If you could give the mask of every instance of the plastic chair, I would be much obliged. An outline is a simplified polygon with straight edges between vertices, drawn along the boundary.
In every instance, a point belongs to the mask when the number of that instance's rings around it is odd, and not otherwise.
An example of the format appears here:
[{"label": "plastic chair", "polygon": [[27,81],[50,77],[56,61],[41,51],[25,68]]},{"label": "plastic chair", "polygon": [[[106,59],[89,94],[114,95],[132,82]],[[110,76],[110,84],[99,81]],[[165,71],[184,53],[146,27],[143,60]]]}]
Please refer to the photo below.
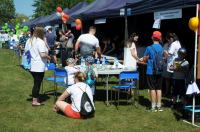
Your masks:
[{"label": "plastic chair", "polygon": [[67,88],[68,86],[67,81],[68,83],[67,71],[65,69],[61,69],[57,68],[54,70],[54,92],[55,102],[57,98],[57,87],[59,86],[63,86],[61,87]]},{"label": "plastic chair", "polygon": [[[57,87],[60,86],[67,88],[65,87],[69,86],[65,83],[65,78],[66,79],[68,79],[67,77],[67,73],[65,69],[60,69],[55,67],[57,66],[53,63],[49,63],[47,67],[48,70],[53,70],[54,72],[54,73],[53,77],[45,77],[44,80],[49,81],[54,83],[53,89],[54,91],[54,101],[56,101],[57,95]],[[66,80],[66,81],[67,83],[68,81]]]},{"label": "plastic chair", "polygon": [[136,95],[138,99],[138,91],[136,91],[139,87],[139,73],[137,72],[127,71],[129,72],[125,71],[124,71],[120,73],[119,76],[119,85],[115,86],[112,87],[111,96],[111,101],[112,99],[112,92],[114,88],[115,92],[115,103],[116,101],[116,91],[118,92],[118,96],[117,100],[116,107],[119,105],[120,93],[120,92],[124,91],[123,92],[127,93],[127,104],[128,102],[128,95],[129,95],[128,93],[132,94],[132,90],[135,89],[135,91],[133,97],[131,98],[131,102],[134,102],[135,107],[136,105],[135,101],[136,99]]},{"label": "plastic chair", "polygon": [[[53,63],[48,63],[47,66],[47,70],[53,70],[54,71],[56,67],[57,66]],[[54,77],[44,77],[44,79],[42,80],[48,81],[52,81],[53,82],[54,81]],[[43,85],[43,81],[42,84],[42,89],[41,90],[44,95],[43,88],[44,90]]]}]

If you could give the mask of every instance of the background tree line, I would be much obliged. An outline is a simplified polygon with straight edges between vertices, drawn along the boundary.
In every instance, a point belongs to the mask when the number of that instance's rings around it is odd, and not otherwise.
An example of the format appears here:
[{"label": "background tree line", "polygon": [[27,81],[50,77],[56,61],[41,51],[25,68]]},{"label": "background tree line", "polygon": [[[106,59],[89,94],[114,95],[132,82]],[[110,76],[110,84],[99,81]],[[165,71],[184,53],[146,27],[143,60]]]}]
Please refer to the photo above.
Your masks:
[{"label": "background tree line", "polygon": [[89,3],[93,2],[95,0],[34,0],[34,4],[32,5],[36,8],[35,9],[34,13],[33,18],[36,18],[40,16],[44,16],[49,15],[56,11],[56,8],[59,6],[63,8],[63,9],[65,8],[69,8],[69,9],[78,3],[81,2],[85,1]]},{"label": "background tree line", "polygon": [[[85,1],[89,3],[93,2],[95,0],[34,0],[34,4],[31,6],[35,7],[34,13],[32,17],[32,19],[36,18],[40,16],[44,16],[49,15],[56,11],[56,8],[59,6],[63,8],[69,8],[69,9],[78,3],[81,2]],[[15,25],[18,23],[23,23],[23,21],[29,19],[29,17],[23,14],[16,13],[14,2],[13,0],[0,0],[0,25],[2,25],[5,23],[10,23],[14,25]]]}]

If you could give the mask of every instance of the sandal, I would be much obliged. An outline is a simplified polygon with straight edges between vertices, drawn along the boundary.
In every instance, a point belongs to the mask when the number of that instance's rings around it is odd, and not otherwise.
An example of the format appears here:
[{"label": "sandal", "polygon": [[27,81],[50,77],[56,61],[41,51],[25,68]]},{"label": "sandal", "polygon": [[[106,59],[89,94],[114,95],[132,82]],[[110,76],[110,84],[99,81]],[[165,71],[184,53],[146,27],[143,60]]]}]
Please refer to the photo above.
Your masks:
[{"label": "sandal", "polygon": [[32,106],[41,106],[45,104],[40,103],[36,102],[38,103],[32,103]]}]

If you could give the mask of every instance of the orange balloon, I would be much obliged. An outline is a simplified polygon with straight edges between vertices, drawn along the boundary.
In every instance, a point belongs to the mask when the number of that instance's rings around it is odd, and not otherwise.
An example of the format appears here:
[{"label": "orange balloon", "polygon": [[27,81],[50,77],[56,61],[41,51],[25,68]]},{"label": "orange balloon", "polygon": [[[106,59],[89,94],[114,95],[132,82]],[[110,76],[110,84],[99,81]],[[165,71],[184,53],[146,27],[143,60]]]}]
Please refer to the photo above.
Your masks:
[{"label": "orange balloon", "polygon": [[80,19],[76,19],[75,22],[76,25],[81,25],[82,23]]}]

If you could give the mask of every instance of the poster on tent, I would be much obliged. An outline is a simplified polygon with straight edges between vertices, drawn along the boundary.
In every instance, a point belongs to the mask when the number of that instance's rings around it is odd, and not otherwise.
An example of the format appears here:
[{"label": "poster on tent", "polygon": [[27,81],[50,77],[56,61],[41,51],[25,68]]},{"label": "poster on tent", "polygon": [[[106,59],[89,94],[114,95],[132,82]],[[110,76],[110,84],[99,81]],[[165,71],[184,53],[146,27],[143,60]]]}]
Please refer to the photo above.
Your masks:
[{"label": "poster on tent", "polygon": [[171,19],[175,19],[182,18],[182,9],[173,9],[175,10],[170,10],[162,11],[154,12],[154,21],[153,28],[160,29],[161,21],[162,20]]}]

